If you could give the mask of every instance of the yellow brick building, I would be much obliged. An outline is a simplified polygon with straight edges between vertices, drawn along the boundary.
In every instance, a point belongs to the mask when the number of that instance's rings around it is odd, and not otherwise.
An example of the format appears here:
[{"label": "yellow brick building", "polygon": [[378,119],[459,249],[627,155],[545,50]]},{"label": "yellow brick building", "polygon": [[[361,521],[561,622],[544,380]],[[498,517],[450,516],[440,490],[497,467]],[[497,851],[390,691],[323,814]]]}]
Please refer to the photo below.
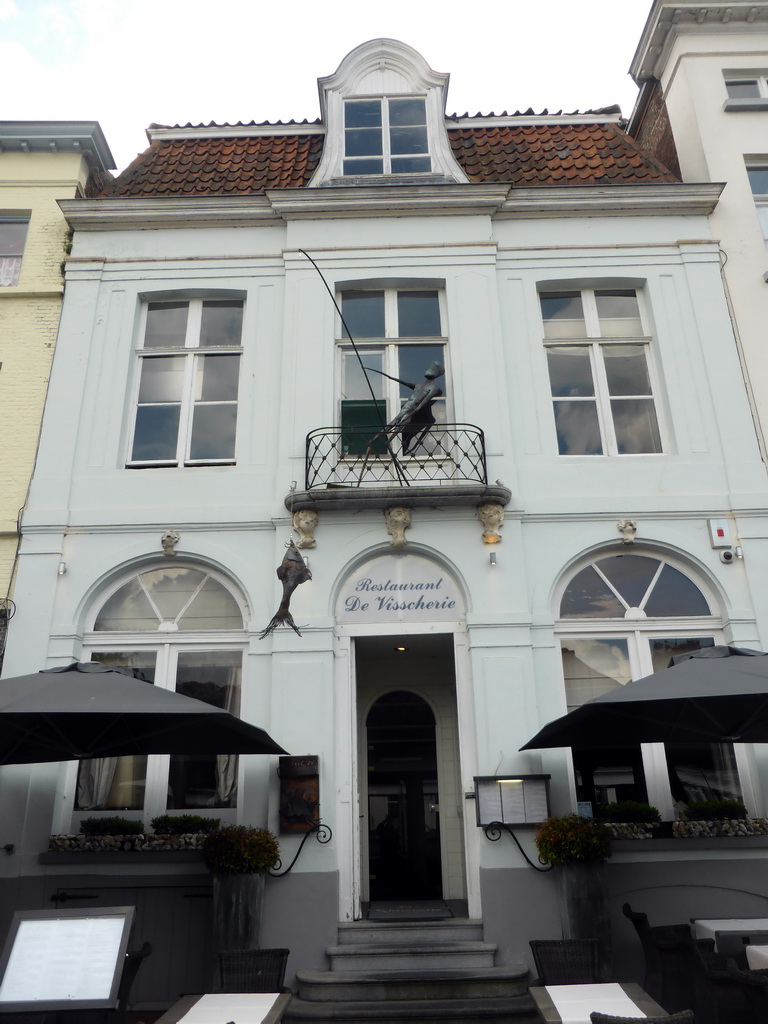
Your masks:
[{"label": "yellow brick building", "polygon": [[0,449],[0,668],[5,644],[6,627],[13,613],[12,590],[20,520],[35,459],[39,430],[56,337],[63,291],[62,263],[68,248],[68,227],[56,201],[96,194],[103,176],[115,165],[99,125],[95,122],[0,122],[0,435],[5,439]]}]

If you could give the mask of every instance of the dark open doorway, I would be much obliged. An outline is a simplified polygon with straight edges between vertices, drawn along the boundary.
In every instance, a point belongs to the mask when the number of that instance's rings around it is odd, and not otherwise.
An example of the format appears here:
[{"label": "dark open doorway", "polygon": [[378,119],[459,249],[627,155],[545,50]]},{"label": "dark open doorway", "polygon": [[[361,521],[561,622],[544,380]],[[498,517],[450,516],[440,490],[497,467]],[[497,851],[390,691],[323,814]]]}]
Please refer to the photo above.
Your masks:
[{"label": "dark open doorway", "polygon": [[442,883],[435,719],[430,706],[417,694],[406,691],[394,691],[379,697],[367,716],[368,783],[369,872],[371,900],[440,899],[443,894]]}]

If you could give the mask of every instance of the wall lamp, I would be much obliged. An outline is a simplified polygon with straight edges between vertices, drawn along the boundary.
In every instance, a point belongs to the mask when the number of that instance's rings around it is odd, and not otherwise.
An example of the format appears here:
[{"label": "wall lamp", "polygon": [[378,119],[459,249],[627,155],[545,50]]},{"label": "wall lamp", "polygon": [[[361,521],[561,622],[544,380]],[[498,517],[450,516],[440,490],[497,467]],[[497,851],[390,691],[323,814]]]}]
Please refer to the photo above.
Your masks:
[{"label": "wall lamp", "polygon": [[492,567],[495,567],[497,564],[497,558],[496,551],[491,551],[489,554],[489,562]]},{"label": "wall lamp", "polygon": [[58,563],[57,574],[62,577],[67,571],[67,566],[66,562],[62,560]]}]

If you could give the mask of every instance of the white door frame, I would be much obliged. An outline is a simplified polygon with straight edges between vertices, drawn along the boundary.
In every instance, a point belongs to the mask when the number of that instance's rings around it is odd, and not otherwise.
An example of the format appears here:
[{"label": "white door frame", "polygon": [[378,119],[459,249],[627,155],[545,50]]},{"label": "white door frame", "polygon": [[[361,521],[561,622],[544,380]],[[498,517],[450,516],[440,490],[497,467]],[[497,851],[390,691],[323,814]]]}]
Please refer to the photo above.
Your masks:
[{"label": "white door frame", "polygon": [[[336,723],[339,746],[337,759],[339,784],[337,814],[339,847],[340,921],[361,918],[362,871],[360,825],[362,811],[358,782],[360,760],[357,721],[356,677],[353,639],[360,637],[403,635],[453,634],[459,744],[460,784],[464,792],[472,788],[477,761],[475,720],[466,622],[454,621],[402,623],[373,623],[336,626],[335,691]],[[480,917],[479,849],[474,820],[468,821],[465,813],[464,824],[466,864],[466,886],[470,917]]]}]

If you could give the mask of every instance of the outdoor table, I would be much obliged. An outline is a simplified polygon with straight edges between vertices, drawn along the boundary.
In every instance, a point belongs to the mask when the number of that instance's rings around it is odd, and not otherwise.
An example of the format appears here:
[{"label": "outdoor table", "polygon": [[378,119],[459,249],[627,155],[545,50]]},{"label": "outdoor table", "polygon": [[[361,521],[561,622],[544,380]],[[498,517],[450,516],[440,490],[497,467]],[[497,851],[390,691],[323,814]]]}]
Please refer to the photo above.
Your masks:
[{"label": "outdoor table", "polygon": [[729,955],[744,952],[745,945],[759,945],[768,943],[768,918],[741,918],[739,919],[696,919],[692,921],[695,937],[699,939],[713,939],[718,953]]},{"label": "outdoor table", "polygon": [[547,1024],[590,1024],[590,1012],[597,1011],[612,1015],[636,1017],[658,1015],[664,1015],[665,1011],[637,983],[607,983],[531,987],[530,991],[542,1020]]},{"label": "outdoor table", "polygon": [[291,992],[286,989],[282,992],[266,993],[239,993],[201,994],[184,996],[158,1019],[157,1024],[223,1024],[232,1020],[237,1024],[278,1024],[282,1019],[283,1014],[292,997]]},{"label": "outdoor table", "polygon": [[764,969],[768,968],[768,945],[746,945],[746,952],[748,967],[753,970],[758,969]]}]

